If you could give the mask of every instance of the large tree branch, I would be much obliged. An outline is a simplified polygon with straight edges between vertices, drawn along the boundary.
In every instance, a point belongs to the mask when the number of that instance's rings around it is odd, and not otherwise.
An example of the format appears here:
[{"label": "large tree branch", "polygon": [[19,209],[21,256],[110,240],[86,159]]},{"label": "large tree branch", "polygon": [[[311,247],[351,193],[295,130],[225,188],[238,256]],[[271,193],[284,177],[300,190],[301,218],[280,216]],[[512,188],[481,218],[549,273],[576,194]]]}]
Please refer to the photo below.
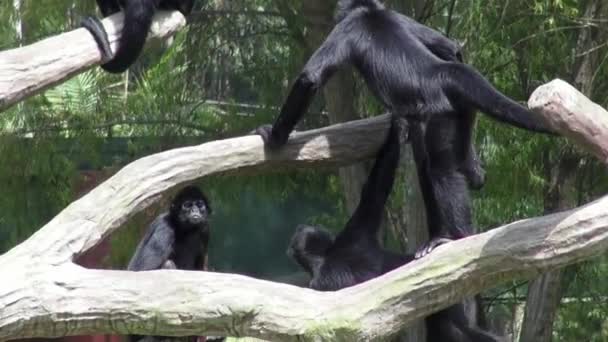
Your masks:
[{"label": "large tree branch", "polygon": [[[0,52],[0,111],[1,111],[26,98],[32,96],[81,72],[101,62],[101,56],[100,51],[91,34],[83,28],[75,30],[51,37],[30,45],[6,51]],[[184,16],[175,10],[170,12],[158,12],[155,17],[148,38],[165,38],[174,34],[186,24]],[[123,15],[122,11],[101,21],[107,31],[113,51],[117,48],[117,44],[122,29]]]},{"label": "large tree branch", "polygon": [[[36,336],[57,336],[108,332],[177,335],[249,335],[272,340],[329,341],[378,340],[398,331],[403,325],[487,288],[517,277],[528,277],[592,257],[608,248],[608,196],[580,208],[535,219],[521,221],[439,247],[431,255],[369,282],[333,293],[324,293],[232,275],[201,272],[167,271],[139,272],[87,270],[70,263],[73,257],[87,250],[120,226],[130,215],[146,206],[164,191],[176,185],[204,176],[251,169],[260,171],[286,166],[302,167],[346,164],[373,156],[384,139],[389,122],[387,115],[297,134],[277,153],[267,154],[258,135],[217,141],[193,147],[181,148],[143,158],[129,165],[100,186],[69,206],[32,237],[0,258],[0,273],[11,279],[0,283],[0,339]],[[570,119],[573,124],[561,127],[565,132],[587,118],[586,113],[578,113]],[[554,115],[568,115],[557,109]],[[580,140],[590,136],[582,133]]]},{"label": "large tree branch", "polygon": [[528,102],[529,107],[541,115],[556,129],[562,134],[593,154],[603,162],[608,164],[608,111],[592,101],[568,83],[559,79],[556,79],[536,89],[531,96]]},{"label": "large tree branch", "polygon": [[370,341],[397,332],[405,324],[487,288],[517,277],[528,277],[589,258],[608,248],[608,196],[584,207],[536,219],[520,221],[488,232],[441,246],[429,256],[369,282],[336,292],[324,293],[235,275],[204,272],[166,271],[139,272],[87,270],[69,263],[53,266],[46,265],[39,260],[25,259],[10,263],[0,260],[0,273],[10,275],[10,281],[0,282],[0,339],[34,336],[58,336],[108,332],[124,334],[131,332],[150,334],[198,335],[211,334],[249,335],[270,340],[293,341]]},{"label": "large tree branch", "polygon": [[197,146],[180,148],[148,156],[131,163],[85,196],[71,204],[29,239],[9,252],[6,257],[16,254],[20,256],[42,257],[46,260],[53,259],[52,263],[62,263],[71,260],[73,256],[83,253],[117,228],[132,215],[148,206],[163,192],[176,185],[202,177],[247,169],[277,170],[283,167],[311,167],[345,165],[372,157],[382,143],[389,125],[388,115],[383,115],[370,119],[350,122],[292,135],[286,147],[275,153],[265,151],[261,138],[257,135],[214,141]]}]

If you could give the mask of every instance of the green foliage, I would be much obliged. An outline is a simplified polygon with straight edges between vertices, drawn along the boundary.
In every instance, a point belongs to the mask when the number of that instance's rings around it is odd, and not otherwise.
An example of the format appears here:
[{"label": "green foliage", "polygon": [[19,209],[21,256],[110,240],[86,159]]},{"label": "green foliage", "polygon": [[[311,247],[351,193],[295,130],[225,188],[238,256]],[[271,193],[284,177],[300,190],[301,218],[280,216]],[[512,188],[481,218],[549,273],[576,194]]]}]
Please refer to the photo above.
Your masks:
[{"label": "green foliage", "polygon": [[[250,0],[242,2],[196,2],[201,18],[196,19],[167,46],[161,44],[147,49],[128,74],[110,75],[96,67],[0,114],[0,188],[4,192],[0,202],[0,252],[5,251],[31,234],[75,198],[73,188],[81,171],[121,165],[148,154],[174,147],[246,134],[259,124],[273,121],[289,87],[311,49],[304,42],[312,19],[300,15],[301,0]],[[453,16],[449,17],[450,0],[422,2],[424,10],[415,9],[428,24],[444,32],[451,25],[449,35],[464,44],[465,59],[481,71],[497,88],[523,103],[536,86],[558,77],[572,82],[575,66],[577,44],[582,25],[594,25],[598,38],[605,34],[606,26],[583,17],[585,2],[573,0],[551,0],[513,1],[487,0],[456,1]],[[214,177],[200,182],[215,206],[210,256],[211,268],[266,277],[297,271],[297,267],[283,254],[296,223],[320,224],[336,231],[347,221],[340,181],[334,170],[308,170],[295,172]],[[566,157],[577,160],[572,176],[563,185],[563,197],[569,205],[582,204],[608,192],[606,167],[564,141],[532,134],[493,122],[481,116],[476,129],[476,144],[487,171],[487,183],[483,190],[474,194],[475,222],[483,230],[544,212],[546,194],[552,174]],[[555,341],[603,341],[607,339],[606,288],[600,280],[608,275],[608,263],[605,256],[567,270],[565,299],[560,308],[554,332]],[[78,26],[79,16],[94,13],[95,3],[63,0],[24,0],[20,9],[14,9],[12,0],[0,3],[0,49],[14,48]],[[132,218],[127,228],[112,236],[111,267],[124,267],[147,224],[166,207],[166,201]],[[508,301],[526,296],[526,287],[510,285],[483,294],[492,300],[491,316],[510,321],[513,310]],[[605,43],[597,41],[601,61],[593,74],[592,100],[608,106],[608,53]],[[360,78],[356,78],[356,110],[367,117],[384,111]],[[389,206],[398,210],[411,187],[399,178]],[[302,127],[318,127],[328,120],[319,113],[323,105],[319,100]],[[389,6],[403,10],[413,10],[414,1],[391,0]],[[18,38],[16,20],[21,19],[23,36]]]},{"label": "green foliage", "polygon": [[55,215],[58,211],[69,203],[71,198],[72,180],[74,176],[73,167],[64,154],[58,153],[56,144],[49,138],[25,140],[7,136],[0,138],[0,166],[0,186],[3,194],[0,198],[0,253],[4,252],[27,237]]}]

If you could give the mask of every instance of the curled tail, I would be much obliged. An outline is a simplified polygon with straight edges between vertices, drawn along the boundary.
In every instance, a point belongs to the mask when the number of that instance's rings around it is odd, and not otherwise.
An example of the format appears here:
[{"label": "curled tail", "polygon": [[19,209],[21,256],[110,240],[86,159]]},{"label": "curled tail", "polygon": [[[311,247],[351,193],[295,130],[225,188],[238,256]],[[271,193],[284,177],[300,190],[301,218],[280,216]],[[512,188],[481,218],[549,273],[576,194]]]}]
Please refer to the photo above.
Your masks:
[{"label": "curled tail", "polygon": [[100,66],[105,70],[112,73],[119,73],[123,72],[136,61],[143,49],[152,21],[155,10],[154,2],[149,0],[128,0],[124,9],[124,23],[117,51],[109,62]]},{"label": "curled tail", "polygon": [[523,106],[509,98],[494,88],[485,78],[469,65],[457,63],[444,63],[441,67],[440,75],[447,83],[447,90],[448,96],[457,96],[456,103],[462,99],[477,109],[487,114],[496,120],[513,125],[517,127],[536,132],[551,134],[557,134],[543,119],[535,115]]},{"label": "curled tail", "polygon": [[378,0],[339,0],[337,4],[335,15],[335,20],[338,22],[345,18],[349,13],[358,8],[364,7],[373,10],[380,10],[384,9],[383,4]]}]

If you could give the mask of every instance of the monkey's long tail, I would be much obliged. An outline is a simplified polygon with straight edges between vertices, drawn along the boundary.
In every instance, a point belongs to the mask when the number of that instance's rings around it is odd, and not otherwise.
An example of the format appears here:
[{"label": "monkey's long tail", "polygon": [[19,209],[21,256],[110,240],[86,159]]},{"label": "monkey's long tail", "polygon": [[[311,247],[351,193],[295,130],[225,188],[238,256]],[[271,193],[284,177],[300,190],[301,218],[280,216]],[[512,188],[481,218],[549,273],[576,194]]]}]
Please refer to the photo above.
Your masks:
[{"label": "monkey's long tail", "polygon": [[124,9],[124,24],[118,48],[112,60],[101,66],[104,70],[113,73],[119,73],[123,72],[136,61],[143,49],[152,21],[155,10],[153,1],[145,0],[128,0]]},{"label": "monkey's long tail", "polygon": [[440,77],[444,78],[443,82],[448,81],[447,91],[449,96],[455,95],[464,100],[486,114],[499,121],[513,125],[517,127],[536,132],[556,135],[557,133],[553,130],[545,123],[544,119],[536,115],[523,106],[509,98],[494,88],[490,82],[485,79],[482,75],[469,65],[458,63],[446,63],[440,67]]}]

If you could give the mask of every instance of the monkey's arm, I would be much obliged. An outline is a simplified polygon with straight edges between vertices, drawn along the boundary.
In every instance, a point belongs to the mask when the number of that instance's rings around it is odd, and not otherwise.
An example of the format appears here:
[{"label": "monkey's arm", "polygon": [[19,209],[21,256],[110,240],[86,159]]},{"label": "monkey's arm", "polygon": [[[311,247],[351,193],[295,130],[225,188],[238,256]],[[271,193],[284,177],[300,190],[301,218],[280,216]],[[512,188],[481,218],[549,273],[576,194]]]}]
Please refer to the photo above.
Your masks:
[{"label": "monkey's arm", "polygon": [[292,87],[278,117],[271,128],[268,126],[259,127],[256,131],[261,135],[268,147],[273,148],[278,148],[285,144],[290,134],[297,123],[308,109],[318,89],[322,87],[341,65],[349,59],[351,51],[347,42],[349,39],[349,34],[344,27],[345,23],[342,22],[337,25],[324,42],[315,52],[311,57],[298,77]]},{"label": "monkey's arm", "polygon": [[160,269],[168,261],[170,256],[173,251],[174,243],[174,234],[173,230],[165,220],[163,215],[155,220],[151,225],[146,235],[137,248],[127,268],[128,270],[137,271]]},{"label": "monkey's arm", "polygon": [[382,217],[385,205],[393,187],[396,172],[398,165],[400,154],[399,126],[397,116],[393,115],[391,121],[391,125],[385,142],[380,149],[377,154],[375,162],[365,183],[362,188],[359,203],[352,216],[349,220],[344,230],[339,235],[337,239],[346,234],[361,233],[375,237],[381,224]]}]

